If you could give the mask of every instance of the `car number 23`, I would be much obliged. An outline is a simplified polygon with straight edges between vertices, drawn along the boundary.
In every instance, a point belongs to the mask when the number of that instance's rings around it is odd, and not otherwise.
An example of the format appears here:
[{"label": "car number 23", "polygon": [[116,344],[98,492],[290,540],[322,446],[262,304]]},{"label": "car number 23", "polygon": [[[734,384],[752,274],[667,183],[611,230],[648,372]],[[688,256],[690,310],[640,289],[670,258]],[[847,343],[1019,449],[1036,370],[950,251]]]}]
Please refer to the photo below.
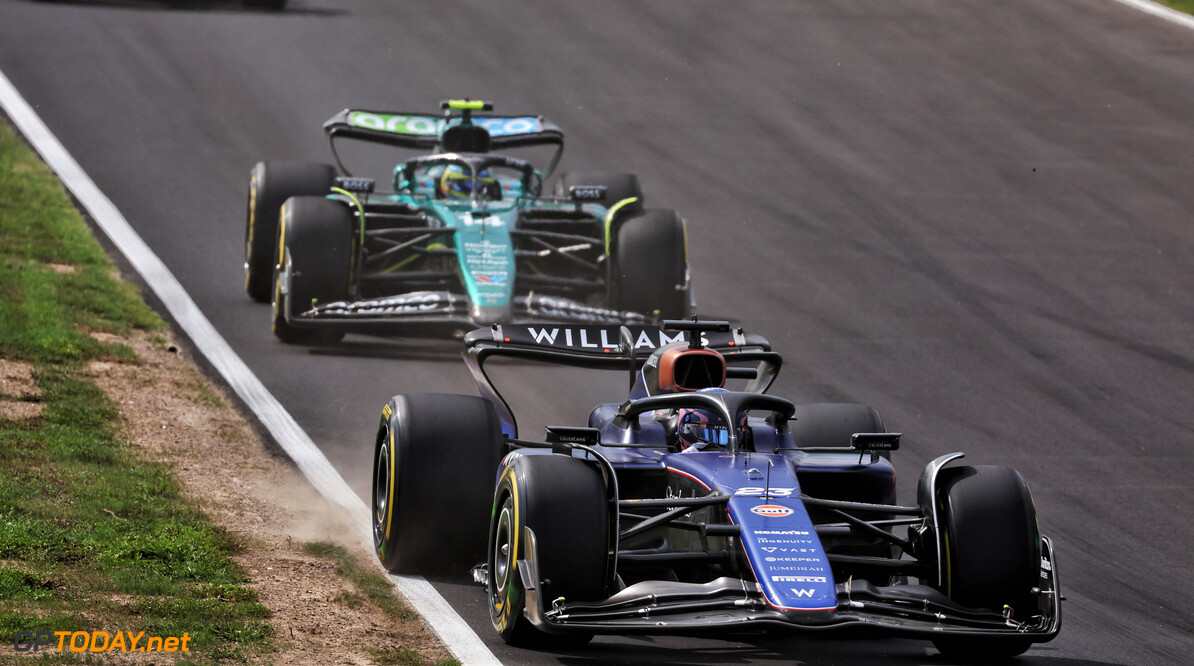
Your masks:
[{"label": "car number 23", "polygon": [[759,496],[780,497],[791,497],[797,490],[796,488],[770,487],[772,488],[754,487],[741,487],[734,494],[737,496]]}]

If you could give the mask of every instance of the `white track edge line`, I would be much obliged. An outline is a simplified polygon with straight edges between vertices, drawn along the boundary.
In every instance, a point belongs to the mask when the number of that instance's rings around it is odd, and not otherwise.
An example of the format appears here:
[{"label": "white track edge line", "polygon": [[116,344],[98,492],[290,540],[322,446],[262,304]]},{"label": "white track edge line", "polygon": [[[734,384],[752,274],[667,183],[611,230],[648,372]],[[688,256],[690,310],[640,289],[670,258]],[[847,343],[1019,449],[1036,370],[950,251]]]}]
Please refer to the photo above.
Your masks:
[{"label": "white track edge line", "polygon": [[1160,4],[1151,0],[1113,0],[1120,3],[1179,25],[1192,29],[1194,29],[1194,16],[1179,11]]},{"label": "white track edge line", "polygon": [[[52,133],[7,77],[0,70],[0,104],[17,128],[147,283],[195,345],[267,429],[308,480],[329,502],[340,507],[350,516],[366,516],[369,510],[304,431],[216,330],[165,265],[139,236],[111,201],[106,197]],[[465,664],[501,664],[472,629],[422,576],[389,576],[456,658]],[[367,548],[372,548],[372,536],[362,522],[355,531]]]}]

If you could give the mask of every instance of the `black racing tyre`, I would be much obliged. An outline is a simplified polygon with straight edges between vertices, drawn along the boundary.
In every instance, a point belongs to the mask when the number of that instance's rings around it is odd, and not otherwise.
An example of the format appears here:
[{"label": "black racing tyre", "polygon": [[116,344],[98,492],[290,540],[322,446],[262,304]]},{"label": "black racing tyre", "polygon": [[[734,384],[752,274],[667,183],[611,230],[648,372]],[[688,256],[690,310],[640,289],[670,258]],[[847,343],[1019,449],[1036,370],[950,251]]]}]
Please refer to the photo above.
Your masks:
[{"label": "black racing tyre", "polygon": [[[313,303],[325,303],[346,299],[349,294],[353,246],[353,215],[344,204],[324,197],[307,196],[288,198],[281,208],[281,224],[278,242],[280,268],[275,271],[273,306],[273,330],[276,336],[285,343],[313,345],[335,343],[343,337],[343,331],[326,328],[297,328],[287,322],[287,313],[292,317],[309,309]],[[288,275],[289,292],[283,295],[281,285],[282,272]]]},{"label": "black racing tyre", "polygon": [[491,622],[502,639],[508,643],[532,647],[576,647],[592,639],[591,634],[546,634],[535,629],[523,613],[526,597],[518,561],[527,557],[523,528],[528,526],[535,535],[538,570],[538,592],[548,610],[553,600],[563,598],[565,602],[594,601],[604,598],[610,524],[605,489],[599,471],[589,463],[560,455],[519,455],[503,470],[495,493],[489,535],[488,559],[489,581],[487,587]]},{"label": "black racing tyre", "polygon": [[313,163],[282,161],[266,161],[256,163],[250,174],[246,222],[244,258],[245,264],[245,288],[250,297],[259,302],[270,302],[272,273],[277,262],[277,241],[279,210],[285,200],[292,196],[317,195],[328,193],[335,180],[335,170],[331,165]]},{"label": "black racing tyre", "polygon": [[376,437],[373,467],[372,520],[376,556],[389,572],[422,575],[462,575],[485,560],[490,509],[495,478],[502,451],[502,433],[498,415],[489,401],[476,396],[441,394],[394,395],[383,410]]},{"label": "black racing tyre", "polygon": [[649,315],[656,314],[658,319],[684,319],[690,315],[687,250],[687,242],[684,222],[676,211],[652,208],[627,219],[616,227],[616,242],[611,249],[613,294],[612,299],[617,309]]},{"label": "black racing tyre", "polygon": [[[1029,489],[1020,474],[1011,468],[999,466],[961,466],[944,469],[938,477],[938,517],[945,547],[944,580],[941,591],[958,603],[973,608],[983,608],[1002,613],[1009,606],[1014,620],[1023,621],[1038,613],[1037,602],[1031,591],[1039,582],[1041,544],[1035,509]],[[1004,658],[1024,653],[1032,643],[1026,638],[1014,636],[977,639],[966,637],[934,639],[935,646],[946,656],[970,658]]]},{"label": "black racing tyre", "polygon": [[[882,433],[886,431],[882,420],[876,409],[866,405],[850,403],[811,403],[807,404],[797,404],[793,419],[789,421],[789,428],[797,447],[849,447],[852,435],[856,433]],[[891,452],[883,451],[879,455],[889,458]]]},{"label": "black racing tyre", "polygon": [[571,186],[602,186],[606,188],[605,196],[599,203],[608,209],[627,199],[634,198],[638,201],[626,204],[620,209],[628,213],[640,212],[644,204],[644,199],[640,183],[636,175],[627,173],[594,170],[564,173],[559,178],[556,185],[556,196],[567,197]]}]

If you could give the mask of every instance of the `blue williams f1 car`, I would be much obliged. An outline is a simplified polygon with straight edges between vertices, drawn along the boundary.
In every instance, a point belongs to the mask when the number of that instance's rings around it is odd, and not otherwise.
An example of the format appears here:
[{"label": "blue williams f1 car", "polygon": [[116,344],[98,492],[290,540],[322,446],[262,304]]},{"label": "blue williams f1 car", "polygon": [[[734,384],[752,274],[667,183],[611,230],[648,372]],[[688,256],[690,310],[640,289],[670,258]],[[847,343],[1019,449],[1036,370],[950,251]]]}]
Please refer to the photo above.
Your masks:
[{"label": "blue williams f1 car", "polygon": [[[273,303],[273,331],[284,343],[313,344],[336,342],[346,333],[402,334],[429,327],[470,330],[488,324],[533,321],[604,324],[645,323],[688,315],[691,305],[684,222],[675,211],[643,208],[643,195],[636,175],[597,171],[561,174],[551,197],[541,191],[563,154],[563,132],[540,116],[492,116],[489,103],[456,99],[442,103],[446,115],[344,110],[324,124],[337,165],[271,161],[257,163],[250,174],[245,240],[245,287],[252,299]],[[342,142],[432,151],[396,165],[388,191],[380,191],[374,178],[353,177],[341,159]],[[529,162],[495,150],[534,149],[553,153],[544,172]]]},{"label": "blue williams f1 car", "polygon": [[[945,655],[1010,657],[1057,636],[1061,625],[1061,596],[1052,541],[1039,533],[1033,501],[1022,476],[1006,466],[957,466],[958,452],[931,461],[920,476],[915,504],[898,505],[891,454],[898,449],[900,433],[887,433],[876,410],[859,404],[797,404],[766,393],[782,363],[765,340],[722,322],[669,321],[660,326],[495,325],[466,335],[466,360],[482,396],[398,394],[383,408],[374,454],[373,526],[377,556],[391,572],[459,575],[468,569],[486,586],[492,627],[508,642],[557,646],[582,644],[595,634],[670,633],[780,629],[815,631],[860,628],[931,640]],[[545,361],[595,368],[627,368],[631,385],[625,401],[596,405],[584,427],[547,426],[544,443],[519,439],[515,417],[490,380],[484,363],[495,356]],[[725,390],[726,379],[745,384],[742,390]]]}]

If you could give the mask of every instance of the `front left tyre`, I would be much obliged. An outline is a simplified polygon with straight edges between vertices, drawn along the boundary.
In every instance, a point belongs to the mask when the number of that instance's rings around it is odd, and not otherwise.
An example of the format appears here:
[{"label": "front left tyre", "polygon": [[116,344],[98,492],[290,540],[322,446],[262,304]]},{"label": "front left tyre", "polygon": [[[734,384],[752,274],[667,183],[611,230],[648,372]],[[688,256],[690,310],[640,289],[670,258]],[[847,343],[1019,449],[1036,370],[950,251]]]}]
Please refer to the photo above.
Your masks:
[{"label": "front left tyre", "polygon": [[375,441],[373,468],[372,519],[375,553],[389,572],[422,575],[462,575],[485,559],[492,492],[502,449],[501,425],[491,402],[476,396],[444,394],[411,394],[394,396],[383,409]]},{"label": "front left tyre", "polygon": [[289,197],[327,194],[334,183],[335,169],[327,164],[283,161],[265,161],[256,163],[250,174],[247,208],[244,252],[245,290],[254,301],[270,302],[272,277],[276,262],[279,213],[282,205]]},{"label": "front left tyre", "polygon": [[273,332],[281,341],[292,344],[316,345],[336,343],[344,336],[343,332],[333,328],[302,328],[291,324],[289,320],[309,310],[315,305],[346,299],[349,294],[353,253],[353,215],[343,203],[323,197],[306,196],[288,198],[281,208],[280,234],[277,243],[279,268],[274,271],[273,308]]}]

